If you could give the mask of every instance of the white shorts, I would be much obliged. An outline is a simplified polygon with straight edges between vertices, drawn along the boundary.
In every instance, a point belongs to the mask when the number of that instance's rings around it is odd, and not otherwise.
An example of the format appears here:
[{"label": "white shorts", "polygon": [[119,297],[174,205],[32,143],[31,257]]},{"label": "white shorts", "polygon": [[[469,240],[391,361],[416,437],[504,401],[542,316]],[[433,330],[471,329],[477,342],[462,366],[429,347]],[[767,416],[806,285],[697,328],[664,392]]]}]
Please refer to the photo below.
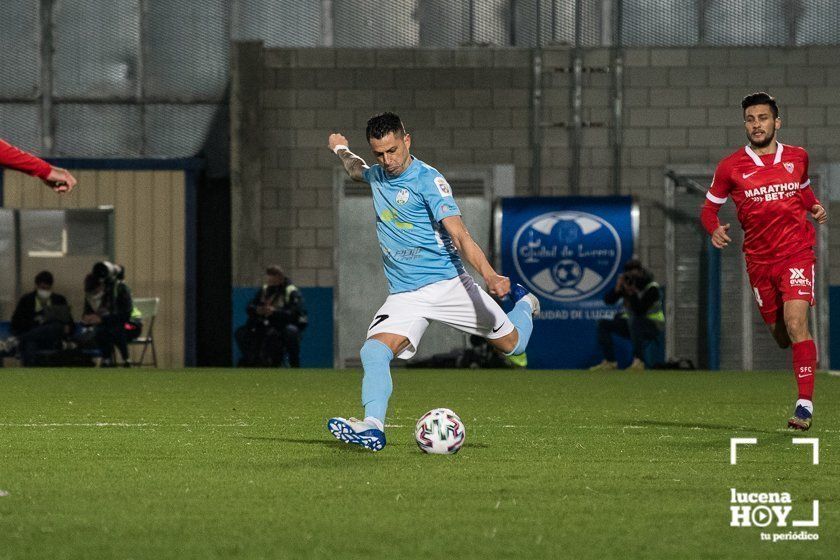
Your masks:
[{"label": "white shorts", "polygon": [[410,344],[396,357],[409,360],[416,352],[420,341],[431,320],[437,321],[467,333],[481,336],[487,339],[496,339],[504,337],[514,330],[514,326],[499,305],[482,289],[477,285],[467,272],[457,277],[433,283],[414,291],[389,295],[382,307],[377,311],[367,333],[367,338],[380,333],[390,333],[405,336]]}]

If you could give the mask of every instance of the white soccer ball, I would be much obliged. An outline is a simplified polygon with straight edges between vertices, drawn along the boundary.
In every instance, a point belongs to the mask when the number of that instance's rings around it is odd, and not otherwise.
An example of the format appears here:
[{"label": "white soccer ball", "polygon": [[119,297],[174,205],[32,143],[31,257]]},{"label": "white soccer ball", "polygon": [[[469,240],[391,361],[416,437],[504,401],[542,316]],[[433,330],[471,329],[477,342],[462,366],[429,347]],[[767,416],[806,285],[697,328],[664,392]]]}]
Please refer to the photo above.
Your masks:
[{"label": "white soccer ball", "polygon": [[426,413],[418,420],[415,430],[415,435],[418,446],[424,453],[437,454],[453,454],[458,452],[465,440],[465,428],[463,423],[456,413],[446,408],[437,408]]}]

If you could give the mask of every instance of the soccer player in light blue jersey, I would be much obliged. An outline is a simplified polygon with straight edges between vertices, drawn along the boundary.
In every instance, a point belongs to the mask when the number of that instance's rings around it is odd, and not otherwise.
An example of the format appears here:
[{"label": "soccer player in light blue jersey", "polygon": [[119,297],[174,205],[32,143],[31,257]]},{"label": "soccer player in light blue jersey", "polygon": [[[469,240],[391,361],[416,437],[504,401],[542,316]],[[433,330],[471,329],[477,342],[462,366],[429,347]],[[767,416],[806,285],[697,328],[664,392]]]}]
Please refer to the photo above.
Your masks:
[{"label": "soccer player in light blue jersey", "polygon": [[[393,358],[408,359],[413,356],[430,321],[438,321],[467,333],[483,336],[496,348],[508,355],[524,354],[533,326],[533,315],[539,312],[539,300],[516,283],[512,288],[509,278],[497,274],[464,225],[450,186],[439,171],[410,155],[411,139],[398,115],[386,112],[369,119],[365,134],[377,163],[371,167],[349,150],[347,138],[340,134],[329,135],[329,147],[341,160],[352,180],[370,183],[376,217],[376,227],[390,294],[373,318],[360,354],[363,367],[362,401],[365,411],[364,420],[337,418],[329,419],[328,429],[340,440],[377,451],[385,446],[385,417],[392,386],[389,363]],[[490,293],[500,298],[510,293],[517,303],[507,316],[493,298],[476,284],[462,263],[462,259],[480,274]]]}]

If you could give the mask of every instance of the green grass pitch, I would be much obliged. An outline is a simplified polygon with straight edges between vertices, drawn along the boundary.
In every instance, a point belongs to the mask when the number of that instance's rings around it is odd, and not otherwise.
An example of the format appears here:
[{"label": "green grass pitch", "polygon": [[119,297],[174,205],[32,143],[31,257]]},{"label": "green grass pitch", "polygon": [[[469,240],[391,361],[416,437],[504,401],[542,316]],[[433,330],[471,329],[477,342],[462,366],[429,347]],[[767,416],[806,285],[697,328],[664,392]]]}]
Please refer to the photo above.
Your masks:
[{"label": "green grass pitch", "polygon": [[[337,443],[325,428],[328,417],[359,415],[360,371],[136,370],[0,370],[0,558],[149,558],[519,558],[837,558],[840,542],[840,378],[818,375],[815,423],[806,435],[784,429],[794,398],[790,373],[686,372],[605,373],[522,371],[396,370],[386,449],[376,454]],[[762,542],[761,533],[785,533],[793,528],[730,528],[730,487],[742,492],[789,492],[793,500],[791,518],[810,519],[812,500],[820,500],[818,542]],[[459,455],[423,456],[413,441],[413,424],[421,414],[440,405],[454,409],[466,423],[467,440]],[[756,437],[759,445],[742,447],[737,465],[729,465],[730,437]],[[811,465],[811,446],[792,446],[792,435],[820,440],[820,465]]]}]

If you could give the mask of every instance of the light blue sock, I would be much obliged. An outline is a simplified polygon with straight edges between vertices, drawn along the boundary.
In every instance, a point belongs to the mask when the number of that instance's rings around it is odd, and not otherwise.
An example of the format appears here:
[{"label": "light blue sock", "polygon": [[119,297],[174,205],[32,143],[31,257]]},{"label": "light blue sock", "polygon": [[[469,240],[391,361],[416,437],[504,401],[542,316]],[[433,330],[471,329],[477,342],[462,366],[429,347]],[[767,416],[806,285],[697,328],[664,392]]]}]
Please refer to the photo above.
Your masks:
[{"label": "light blue sock", "polygon": [[362,385],[362,403],[365,408],[365,417],[373,417],[379,420],[384,426],[388,400],[392,392],[392,381],[390,373],[390,362],[393,357],[393,353],[387,345],[375,339],[368,339],[363,346],[360,353],[364,374]]},{"label": "light blue sock", "polygon": [[515,305],[513,310],[507,315],[519,334],[517,346],[507,355],[519,355],[525,352],[529,340],[533,329],[533,325],[532,310],[530,304],[525,299],[521,299]]}]

